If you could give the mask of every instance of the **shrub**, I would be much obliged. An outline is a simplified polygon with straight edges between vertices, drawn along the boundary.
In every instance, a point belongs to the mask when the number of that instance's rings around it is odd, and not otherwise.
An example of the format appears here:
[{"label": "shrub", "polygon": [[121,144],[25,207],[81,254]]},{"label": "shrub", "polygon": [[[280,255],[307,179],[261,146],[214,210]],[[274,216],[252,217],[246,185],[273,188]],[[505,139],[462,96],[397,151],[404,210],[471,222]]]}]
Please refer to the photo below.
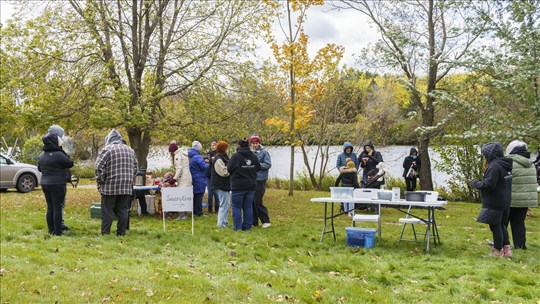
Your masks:
[{"label": "shrub", "polygon": [[41,135],[37,135],[33,137],[32,137],[25,142],[23,146],[22,155],[22,161],[26,163],[31,164],[37,165],[38,161],[38,157],[42,150],[43,146],[42,136]]},{"label": "shrub", "polygon": [[95,177],[94,168],[93,166],[80,164],[75,164],[73,168],[71,168],[71,173],[76,176],[80,178],[93,178]]}]

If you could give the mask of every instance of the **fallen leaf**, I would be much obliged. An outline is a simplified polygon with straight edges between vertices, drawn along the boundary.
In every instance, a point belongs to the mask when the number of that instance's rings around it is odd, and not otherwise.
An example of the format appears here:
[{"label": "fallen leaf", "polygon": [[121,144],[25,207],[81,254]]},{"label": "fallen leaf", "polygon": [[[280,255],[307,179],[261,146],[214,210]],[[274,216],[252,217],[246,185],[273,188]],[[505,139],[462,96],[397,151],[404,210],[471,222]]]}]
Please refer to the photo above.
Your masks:
[{"label": "fallen leaf", "polygon": [[117,298],[118,301],[123,301],[123,296],[120,294],[118,294],[116,298]]},{"label": "fallen leaf", "polygon": [[146,292],[146,295],[150,297],[154,295],[154,292],[150,289],[149,288]]},{"label": "fallen leaf", "polygon": [[270,270],[270,273],[275,274],[276,274],[278,273],[274,270]]}]

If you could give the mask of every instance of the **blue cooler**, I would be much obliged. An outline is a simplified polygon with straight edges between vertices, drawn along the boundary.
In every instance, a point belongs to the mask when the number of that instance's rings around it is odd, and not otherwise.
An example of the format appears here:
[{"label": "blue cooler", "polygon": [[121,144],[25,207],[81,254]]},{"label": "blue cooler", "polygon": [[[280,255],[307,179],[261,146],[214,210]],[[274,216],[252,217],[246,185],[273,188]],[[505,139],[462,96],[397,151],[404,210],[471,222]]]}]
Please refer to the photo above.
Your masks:
[{"label": "blue cooler", "polygon": [[371,229],[351,227],[346,227],[346,242],[347,246],[357,247],[370,248],[374,247],[375,241],[375,237],[376,229]]}]

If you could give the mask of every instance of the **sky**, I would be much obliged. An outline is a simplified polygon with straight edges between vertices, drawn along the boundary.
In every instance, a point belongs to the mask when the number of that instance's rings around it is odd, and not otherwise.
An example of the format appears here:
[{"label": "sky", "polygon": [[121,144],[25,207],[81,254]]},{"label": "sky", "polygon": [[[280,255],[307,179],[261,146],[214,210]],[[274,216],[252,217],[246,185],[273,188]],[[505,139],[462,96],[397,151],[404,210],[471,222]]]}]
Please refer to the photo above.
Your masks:
[{"label": "sky", "polygon": [[[310,39],[309,51],[310,56],[314,56],[317,51],[328,43],[332,43],[340,45],[346,49],[341,63],[350,67],[361,68],[361,65],[357,63],[355,59],[369,43],[374,43],[378,37],[376,30],[369,24],[366,17],[357,11],[351,10],[332,10],[330,5],[327,4],[323,6],[313,6],[309,8],[307,15],[307,20],[304,26],[304,30]],[[13,2],[17,2],[10,0],[0,0],[0,22],[3,23],[13,14]],[[259,53],[261,57],[272,57],[271,53],[267,45],[262,44],[261,49]],[[279,39],[284,36],[276,26],[276,37]]]}]

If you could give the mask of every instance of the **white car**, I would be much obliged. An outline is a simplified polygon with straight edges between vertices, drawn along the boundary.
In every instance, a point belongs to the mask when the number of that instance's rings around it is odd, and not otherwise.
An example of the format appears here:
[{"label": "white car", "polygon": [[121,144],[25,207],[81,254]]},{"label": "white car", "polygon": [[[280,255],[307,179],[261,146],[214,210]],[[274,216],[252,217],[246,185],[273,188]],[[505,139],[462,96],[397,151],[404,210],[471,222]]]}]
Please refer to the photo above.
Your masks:
[{"label": "white car", "polygon": [[40,184],[41,178],[41,172],[38,171],[37,166],[23,163],[19,163],[6,155],[0,154],[0,189],[16,188],[19,192],[24,193],[32,191]]}]

